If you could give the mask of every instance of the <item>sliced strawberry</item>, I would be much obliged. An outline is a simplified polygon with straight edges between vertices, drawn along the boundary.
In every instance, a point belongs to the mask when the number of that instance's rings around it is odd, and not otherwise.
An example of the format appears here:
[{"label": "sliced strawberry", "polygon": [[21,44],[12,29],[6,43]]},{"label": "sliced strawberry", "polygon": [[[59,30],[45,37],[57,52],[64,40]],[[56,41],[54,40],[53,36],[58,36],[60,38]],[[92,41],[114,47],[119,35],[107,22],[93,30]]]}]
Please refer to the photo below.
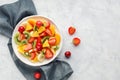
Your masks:
[{"label": "sliced strawberry", "polygon": [[41,38],[39,37],[37,37],[37,43],[41,43]]},{"label": "sliced strawberry", "polygon": [[30,43],[31,43],[36,39],[33,37],[29,37],[31,38],[27,41]]},{"label": "sliced strawberry", "polygon": [[40,37],[43,37],[47,35],[46,32],[42,32],[40,35]]},{"label": "sliced strawberry", "polygon": [[56,44],[56,38],[54,37],[50,37],[48,41],[49,44],[53,46],[54,45]]},{"label": "sliced strawberry", "polygon": [[51,59],[53,56],[53,52],[49,49],[47,48],[45,52],[45,58],[47,59]]},{"label": "sliced strawberry", "polygon": [[46,29],[45,32],[50,36],[52,36],[52,33],[50,29]]},{"label": "sliced strawberry", "polygon": [[23,41],[21,40],[25,39],[25,35],[21,33],[20,32],[18,39],[19,41]]},{"label": "sliced strawberry", "polygon": [[72,35],[76,32],[76,29],[75,28],[71,26],[70,28],[69,26],[68,32],[71,36]]},{"label": "sliced strawberry", "polygon": [[74,40],[72,41],[75,46],[78,46],[80,43],[81,42],[80,38],[76,37],[72,39]]},{"label": "sliced strawberry", "polygon": [[41,43],[37,43],[36,46],[37,51],[41,51],[42,49],[43,48]]},{"label": "sliced strawberry", "polygon": [[30,59],[32,60],[36,57],[36,53],[34,51],[32,54],[31,52],[31,56]]},{"label": "sliced strawberry", "polygon": [[46,26],[44,27],[49,28],[50,26],[50,22],[48,20],[46,23]]},{"label": "sliced strawberry", "polygon": [[29,44],[25,45],[24,51],[30,51],[28,50],[32,49],[32,44],[28,43]]}]

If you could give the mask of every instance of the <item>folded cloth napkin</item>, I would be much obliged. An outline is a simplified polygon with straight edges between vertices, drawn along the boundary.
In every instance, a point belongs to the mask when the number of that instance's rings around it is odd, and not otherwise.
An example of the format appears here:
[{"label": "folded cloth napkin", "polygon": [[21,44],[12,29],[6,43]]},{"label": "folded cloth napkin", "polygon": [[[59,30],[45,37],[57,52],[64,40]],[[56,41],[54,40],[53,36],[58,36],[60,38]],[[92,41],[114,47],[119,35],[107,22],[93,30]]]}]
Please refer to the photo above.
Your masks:
[{"label": "folded cloth napkin", "polygon": [[16,2],[11,4],[5,4],[7,5],[0,6],[0,33],[8,37],[9,38],[8,47],[10,51],[12,57],[17,67],[22,73],[27,80],[35,80],[34,75],[33,77],[34,73],[34,72],[39,71],[42,75],[41,79],[39,80],[66,80],[70,77],[73,72],[73,71],[69,64],[64,61],[56,59],[50,63],[46,65],[38,67],[33,67],[25,64],[18,59],[14,53],[11,42],[11,39],[12,33],[14,29],[16,24],[23,18],[27,16],[33,15],[37,14],[36,10],[32,1],[33,0],[20,0]]}]

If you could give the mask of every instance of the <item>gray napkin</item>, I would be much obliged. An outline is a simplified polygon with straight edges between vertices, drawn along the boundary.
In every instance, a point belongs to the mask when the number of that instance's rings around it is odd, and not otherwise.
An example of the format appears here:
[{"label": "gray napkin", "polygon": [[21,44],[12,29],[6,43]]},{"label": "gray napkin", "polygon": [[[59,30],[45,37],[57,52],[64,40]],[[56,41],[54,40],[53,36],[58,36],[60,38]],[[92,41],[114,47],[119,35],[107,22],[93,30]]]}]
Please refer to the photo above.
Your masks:
[{"label": "gray napkin", "polygon": [[14,53],[11,42],[11,36],[15,26],[21,19],[27,16],[28,16],[32,15],[37,14],[36,10],[32,1],[33,0],[20,0],[16,2],[11,4],[5,4],[7,5],[0,6],[0,34],[2,34],[8,37],[9,38],[8,47],[10,51],[12,57],[17,67],[22,73],[27,80],[35,80],[35,78],[33,76],[34,72],[38,71],[42,74],[42,78],[39,80],[66,80],[70,77],[73,72],[73,71],[69,64],[64,61],[63,61],[56,59],[52,62],[46,65],[39,67],[32,67],[28,65],[25,64],[18,59]]}]

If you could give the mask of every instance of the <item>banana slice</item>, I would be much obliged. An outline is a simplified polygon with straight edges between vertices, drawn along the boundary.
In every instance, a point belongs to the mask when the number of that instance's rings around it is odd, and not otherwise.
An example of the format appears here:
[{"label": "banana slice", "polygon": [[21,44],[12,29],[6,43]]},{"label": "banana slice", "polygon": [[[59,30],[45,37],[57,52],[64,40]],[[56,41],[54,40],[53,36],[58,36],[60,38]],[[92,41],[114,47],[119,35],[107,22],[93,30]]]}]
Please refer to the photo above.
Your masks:
[{"label": "banana slice", "polygon": [[38,54],[38,58],[37,56],[39,62],[43,62],[45,59],[45,57],[43,53],[41,52],[42,53]]}]

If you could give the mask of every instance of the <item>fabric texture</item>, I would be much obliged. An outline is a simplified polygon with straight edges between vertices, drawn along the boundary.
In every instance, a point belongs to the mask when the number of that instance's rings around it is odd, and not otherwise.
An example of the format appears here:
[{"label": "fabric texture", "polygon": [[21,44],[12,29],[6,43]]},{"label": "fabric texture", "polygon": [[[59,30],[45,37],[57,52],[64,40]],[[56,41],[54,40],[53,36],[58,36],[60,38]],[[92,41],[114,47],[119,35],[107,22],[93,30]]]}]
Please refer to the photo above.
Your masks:
[{"label": "fabric texture", "polygon": [[70,77],[73,72],[72,68],[71,67],[67,62],[57,59],[56,59],[52,62],[46,65],[38,67],[32,67],[28,65],[25,64],[18,59],[15,54],[13,50],[11,41],[12,33],[17,23],[23,18],[27,16],[34,15],[38,14],[37,13],[34,5],[32,1],[33,0],[20,0],[16,2],[11,4],[7,4],[2,6],[0,6],[0,34],[2,34],[9,38],[8,47],[10,51],[12,57],[17,67],[21,72],[27,80],[35,80],[35,78],[33,76],[34,72],[38,71],[42,73],[42,78],[39,80],[66,80]]}]

